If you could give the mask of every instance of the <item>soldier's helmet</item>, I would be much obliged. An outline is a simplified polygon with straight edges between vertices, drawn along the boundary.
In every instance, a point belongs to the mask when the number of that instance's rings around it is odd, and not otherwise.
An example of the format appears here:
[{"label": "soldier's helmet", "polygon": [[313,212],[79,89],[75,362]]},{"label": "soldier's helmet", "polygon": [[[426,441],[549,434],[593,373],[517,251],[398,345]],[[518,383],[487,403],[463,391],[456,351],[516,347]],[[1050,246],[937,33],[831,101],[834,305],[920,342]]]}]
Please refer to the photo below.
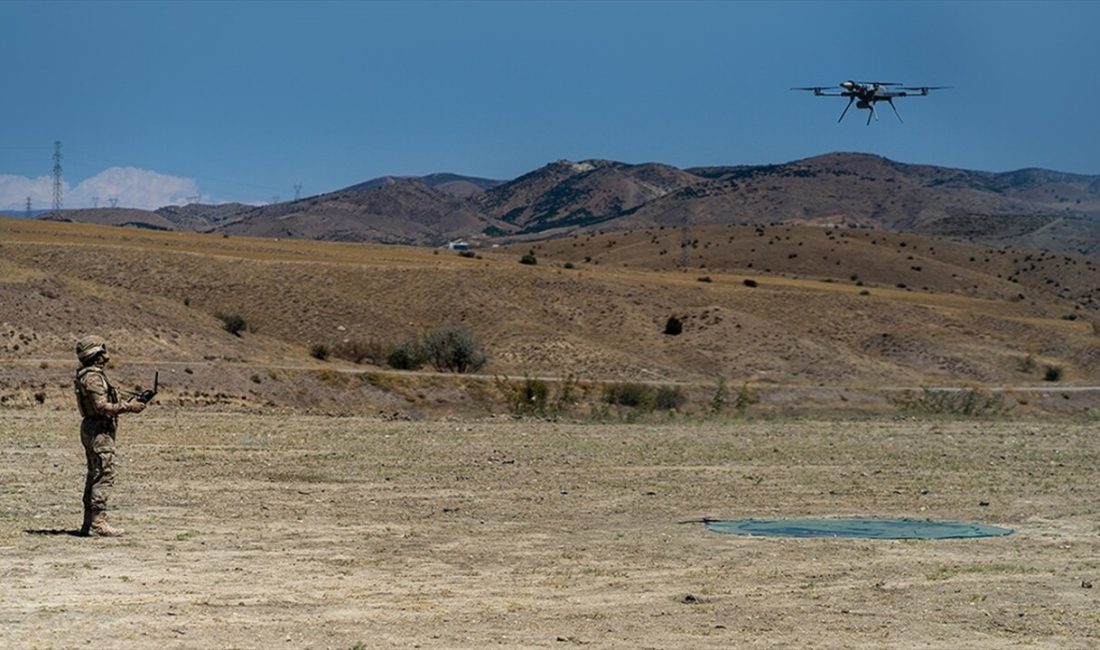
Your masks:
[{"label": "soldier's helmet", "polygon": [[96,335],[87,335],[78,340],[76,347],[76,354],[80,362],[83,363],[93,358],[98,354],[107,352],[107,345],[105,339]]}]

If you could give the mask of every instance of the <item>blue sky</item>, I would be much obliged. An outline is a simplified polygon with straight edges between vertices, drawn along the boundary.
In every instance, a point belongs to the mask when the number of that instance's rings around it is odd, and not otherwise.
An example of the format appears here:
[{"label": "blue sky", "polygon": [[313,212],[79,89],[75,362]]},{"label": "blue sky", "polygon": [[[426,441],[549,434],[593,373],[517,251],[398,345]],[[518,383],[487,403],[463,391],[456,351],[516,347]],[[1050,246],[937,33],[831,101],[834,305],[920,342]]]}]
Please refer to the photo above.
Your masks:
[{"label": "blue sky", "polygon": [[[207,2],[6,2],[0,3],[0,56],[6,64],[0,110],[0,209],[21,208],[30,194],[36,207],[48,207],[53,141],[63,141],[67,208],[118,198],[118,204],[148,207],[200,195],[204,201],[289,199],[300,183],[303,195],[332,191],[376,176],[445,172],[509,179],[556,159],[606,158],[631,162],[658,161],[680,166],[782,162],[833,151],[863,151],[909,162],[999,171],[1031,166],[1100,175],[1100,46],[1100,3],[581,2],[231,3]],[[954,87],[928,97],[899,100],[904,125],[887,108],[869,128],[855,110],[838,126],[844,101],[789,91],[790,86],[837,84],[848,77]]]}]

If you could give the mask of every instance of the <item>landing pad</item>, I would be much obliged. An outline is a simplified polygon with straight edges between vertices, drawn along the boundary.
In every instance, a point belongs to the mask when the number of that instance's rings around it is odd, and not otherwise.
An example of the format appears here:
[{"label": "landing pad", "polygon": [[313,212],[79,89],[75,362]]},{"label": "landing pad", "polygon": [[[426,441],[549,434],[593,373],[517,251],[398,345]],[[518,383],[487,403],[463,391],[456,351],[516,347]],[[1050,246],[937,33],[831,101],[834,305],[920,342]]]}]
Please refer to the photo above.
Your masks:
[{"label": "landing pad", "polygon": [[806,538],[814,537],[889,539],[955,539],[1005,536],[1014,533],[1012,529],[976,523],[910,519],[836,518],[807,519],[769,520],[755,519],[733,520],[710,520],[705,522],[706,528],[714,532],[753,536]]}]

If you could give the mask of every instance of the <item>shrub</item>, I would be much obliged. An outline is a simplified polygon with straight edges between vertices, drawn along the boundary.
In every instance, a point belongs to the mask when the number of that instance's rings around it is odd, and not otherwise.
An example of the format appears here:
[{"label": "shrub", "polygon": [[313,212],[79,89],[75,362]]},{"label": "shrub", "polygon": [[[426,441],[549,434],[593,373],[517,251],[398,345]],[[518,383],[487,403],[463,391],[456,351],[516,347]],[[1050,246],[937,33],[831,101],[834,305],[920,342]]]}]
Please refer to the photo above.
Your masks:
[{"label": "shrub", "polygon": [[670,316],[666,322],[664,330],[664,334],[672,336],[676,336],[682,333],[683,326],[681,320],[675,316]]},{"label": "shrub", "polygon": [[545,381],[535,378],[527,377],[523,381],[510,385],[500,380],[507,390],[507,400],[511,411],[516,414],[546,413],[550,395],[549,385]]},{"label": "shrub", "polygon": [[571,262],[566,262],[562,265],[564,269],[570,270],[575,268],[575,265]]},{"label": "shrub", "polygon": [[464,325],[438,327],[427,334],[423,344],[425,358],[439,371],[447,371],[460,373],[475,372],[483,367],[487,360],[480,347]]},{"label": "shrub", "polygon": [[648,385],[637,383],[617,383],[607,386],[604,393],[604,401],[610,404],[637,408],[650,409],[654,407],[655,399],[652,388]]},{"label": "shrub", "polygon": [[232,334],[239,337],[244,330],[248,329],[248,323],[243,317],[238,314],[227,314],[219,312],[214,316],[223,322],[223,329]]},{"label": "shrub", "polygon": [[750,288],[754,288],[758,286],[758,282],[752,279],[746,279],[744,280],[743,281],[743,285]]},{"label": "shrub", "polygon": [[519,260],[521,264],[530,265],[537,265],[537,259],[532,250],[522,256]]},{"label": "shrub", "polygon": [[321,344],[314,344],[310,350],[310,355],[314,358],[325,362],[331,353],[327,345]]},{"label": "shrub", "polygon": [[1044,374],[1044,381],[1056,382],[1061,380],[1063,375],[1063,371],[1061,367],[1052,365],[1048,365],[1045,369]]},{"label": "shrub", "polygon": [[423,366],[426,361],[426,357],[422,347],[414,340],[405,340],[394,345],[387,355],[386,360],[387,365],[395,369],[406,370],[416,370]]},{"label": "shrub", "polygon": [[1003,393],[990,393],[972,388],[961,390],[951,390],[935,389],[925,387],[919,396],[907,391],[893,400],[896,406],[903,411],[936,414],[975,416],[1004,414],[1010,408],[1004,404]]},{"label": "shrub", "polygon": [[380,340],[371,338],[367,340],[349,339],[336,344],[333,348],[332,355],[338,358],[346,360],[356,364],[369,363],[380,365],[386,361],[389,350]]},{"label": "shrub", "polygon": [[671,410],[681,408],[686,401],[686,397],[680,388],[675,386],[662,386],[657,389],[654,399],[655,408],[662,410]]}]

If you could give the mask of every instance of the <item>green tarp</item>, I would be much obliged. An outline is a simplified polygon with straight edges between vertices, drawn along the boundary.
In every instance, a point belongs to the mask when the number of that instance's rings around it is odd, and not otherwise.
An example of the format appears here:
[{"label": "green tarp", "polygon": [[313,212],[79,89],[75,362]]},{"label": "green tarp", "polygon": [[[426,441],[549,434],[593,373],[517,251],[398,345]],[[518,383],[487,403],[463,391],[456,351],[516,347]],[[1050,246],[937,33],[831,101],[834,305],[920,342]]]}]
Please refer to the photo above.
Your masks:
[{"label": "green tarp", "polygon": [[779,537],[832,537],[886,539],[950,539],[1001,536],[1012,534],[1012,529],[974,523],[905,519],[839,518],[824,518],[820,519],[793,519],[771,520],[752,519],[738,520],[705,520],[706,528],[715,532],[742,535]]}]

